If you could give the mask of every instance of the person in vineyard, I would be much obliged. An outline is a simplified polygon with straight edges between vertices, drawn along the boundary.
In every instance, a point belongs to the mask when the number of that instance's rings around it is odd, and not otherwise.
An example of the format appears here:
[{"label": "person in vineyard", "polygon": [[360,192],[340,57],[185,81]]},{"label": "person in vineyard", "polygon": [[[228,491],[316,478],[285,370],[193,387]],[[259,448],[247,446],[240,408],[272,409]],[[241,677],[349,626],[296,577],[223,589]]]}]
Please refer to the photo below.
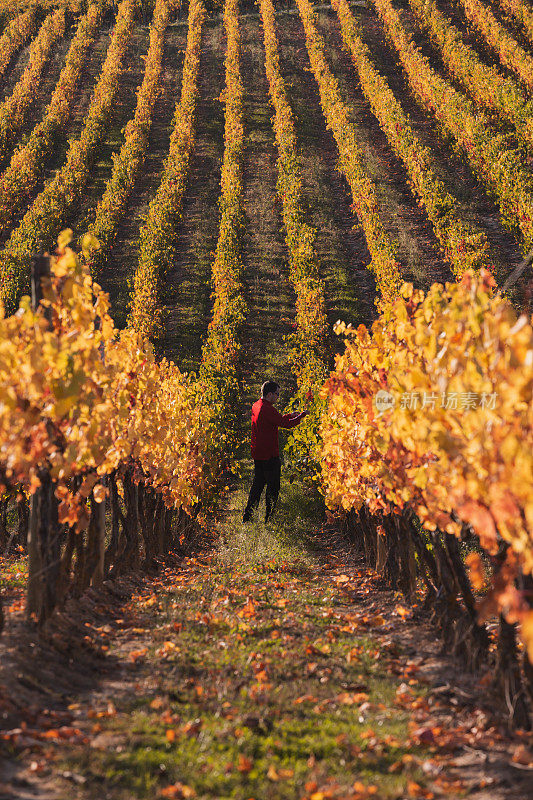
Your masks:
[{"label": "person in vineyard", "polygon": [[265,522],[267,522],[273,511],[278,498],[280,487],[281,463],[279,452],[278,427],[289,429],[296,426],[310,412],[306,410],[283,415],[273,406],[279,398],[280,390],[279,384],[271,380],[264,382],[261,388],[261,397],[252,407],[252,415],[251,452],[254,463],[254,472],[252,484],[243,517],[243,522],[248,522],[252,520],[252,512],[259,504],[263,489],[266,485],[266,503]]}]

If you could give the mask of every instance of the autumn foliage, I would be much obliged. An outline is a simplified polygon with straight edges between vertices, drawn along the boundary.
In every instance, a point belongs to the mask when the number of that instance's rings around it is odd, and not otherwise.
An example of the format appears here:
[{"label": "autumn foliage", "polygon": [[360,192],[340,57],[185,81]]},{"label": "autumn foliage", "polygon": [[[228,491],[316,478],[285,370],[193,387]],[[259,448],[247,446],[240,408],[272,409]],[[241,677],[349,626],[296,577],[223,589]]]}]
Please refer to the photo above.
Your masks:
[{"label": "autumn foliage", "polygon": [[[196,373],[186,374],[160,355],[161,286],[176,261],[186,191],[190,181],[204,56],[215,40],[206,41],[208,0],[190,0],[180,93],[168,129],[170,139],[153,198],[137,189],[165,79],[165,41],[178,1],[156,0],[144,60],[134,116],[126,123],[99,201],[93,168],[120,96],[122,74],[134,47],[139,8],[134,0],[122,0],[115,13],[102,1],[45,15],[34,7],[14,18],[0,38],[0,76],[42,22],[13,90],[0,105],[0,159],[11,157],[0,176],[0,437],[0,543],[12,545],[1,515],[20,513],[20,541],[29,542],[29,617],[42,623],[68,595],[140,566],[155,568],[158,558],[183,545],[182,526],[204,522],[220,493],[221,476],[236,460],[245,351],[246,295],[254,290],[243,245],[247,183],[255,155],[246,140],[249,107],[241,41],[243,5],[226,0],[223,10],[224,89],[218,98],[224,105],[224,147],[218,204],[218,239],[209,243],[212,311]],[[276,190],[267,201],[280,206],[289,283],[282,297],[294,296],[294,331],[284,339],[281,360],[265,358],[264,364],[288,363],[298,388],[287,409],[304,405],[311,413],[290,436],[285,456],[321,485],[326,502],[367,557],[367,563],[412,600],[424,584],[433,614],[453,626],[459,649],[470,634],[477,648],[469,663],[475,664],[494,647],[482,620],[499,615],[500,651],[514,638],[516,623],[533,662],[533,600],[525,583],[533,577],[533,332],[531,320],[495,289],[492,253],[510,253],[507,239],[499,249],[496,210],[484,228],[470,221],[477,211],[457,191],[422,128],[427,123],[408,116],[395,84],[385,78],[347,0],[332,0],[351,74],[358,77],[363,113],[373,113],[372,132],[382,140],[371,153],[386,166],[371,166],[334,58],[310,0],[296,0],[305,66],[314,78],[319,104],[336,146],[338,169],[347,185],[327,187],[329,204],[348,190],[344,230],[360,223],[360,241],[342,251],[366,262],[375,277],[379,318],[371,328],[336,323],[346,345],[328,378],[331,340],[327,322],[327,283],[336,279],[316,212],[297,132],[307,121],[297,119],[277,37],[281,23],[272,0],[259,0],[276,159]],[[411,90],[445,134],[466,159],[484,188],[499,204],[502,219],[528,249],[533,245],[533,179],[522,148],[533,146],[533,106],[524,87],[533,87],[533,63],[480,0],[461,0],[468,18],[513,76],[486,65],[432,0],[408,0],[411,11],[438,50],[455,84],[444,78],[416,45],[397,3],[372,0],[382,29],[396,51]],[[414,196],[409,212],[419,241],[445,258],[458,283],[434,284],[425,293],[404,282],[402,269],[415,269],[404,243],[393,238],[395,205],[371,176],[399,168]],[[143,213],[131,271],[131,308],[126,330],[114,326],[109,298],[99,284],[118,229],[134,199]],[[106,17],[114,17],[105,60],[75,137],[65,134],[65,155],[51,178],[41,183],[64,128],[72,117],[93,48]],[[40,122],[20,138],[46,68],[75,14],[75,24],[65,61]],[[71,229],[60,234],[39,298],[29,298],[30,270],[68,224],[79,225],[81,254],[70,248]],[[530,30],[533,16],[518,0],[502,0],[503,9]],[[254,597],[248,597],[241,617],[254,618]],[[245,759],[235,769],[246,776],[253,766]],[[162,656],[172,656],[172,643],[164,643]],[[133,662],[147,655],[141,648],[130,656]],[[419,281],[431,282],[420,264]]]},{"label": "autumn foliage", "polygon": [[243,224],[243,198],[242,165],[244,142],[243,111],[244,98],[240,64],[239,0],[227,0],[224,7],[224,27],[226,35],[225,82],[223,98],[225,106],[224,153],[221,175],[221,191],[219,199],[220,221],[216,250],[211,270],[212,296],[214,301],[212,316],[202,350],[200,377],[208,388],[207,400],[215,411],[219,429],[219,445],[227,457],[232,457],[236,443],[236,411],[239,394],[238,371],[241,347],[240,330],[245,318],[246,306],[242,290],[242,272],[241,240]]},{"label": "autumn foliage", "polygon": [[451,74],[475,98],[476,102],[495,112],[515,126],[518,134],[528,146],[533,146],[533,131],[532,108],[526,92],[522,88],[518,80],[512,76],[503,75],[499,69],[486,65],[474,49],[467,44],[460,32],[445,15],[440,12],[434,0],[410,0],[411,9],[415,12],[422,28],[427,31],[435,44]]},{"label": "autumn foliage", "polygon": [[12,94],[0,104],[0,156],[4,157],[12,141],[23,125],[27,113],[32,102],[36,98],[44,68],[50,58],[53,46],[64,35],[66,25],[65,10],[62,8],[48,15],[31,45],[28,64],[20,80],[17,84]]},{"label": "autumn foliage", "polygon": [[[50,101],[42,119],[35,127],[26,141],[14,151],[9,164],[0,177],[0,231],[6,231],[16,218],[17,213],[31,194],[38,181],[43,161],[51,151],[58,131],[70,119],[73,108],[73,101],[76,96],[87,56],[97,34],[103,16],[101,6],[97,3],[93,3],[79,21],[76,32],[71,42],[64,65]],[[2,290],[2,296],[5,302],[12,299],[12,308],[16,307],[16,298],[9,296],[9,291]]]},{"label": "autumn foliage", "polygon": [[8,66],[10,61],[19,48],[32,36],[35,29],[36,21],[36,6],[29,8],[14,18],[6,27],[0,39],[0,76],[2,76]]},{"label": "autumn foliage", "polygon": [[317,426],[320,416],[321,405],[318,395],[318,390],[325,377],[327,362],[327,325],[325,291],[325,283],[320,274],[316,245],[317,230],[308,224],[304,210],[305,205],[301,162],[298,151],[294,117],[287,95],[287,88],[281,72],[274,9],[271,0],[262,0],[260,8],[264,34],[265,54],[265,66],[274,113],[273,122],[278,153],[277,168],[278,172],[277,189],[282,205],[283,220],[286,233],[285,239],[289,253],[289,277],[296,295],[296,329],[288,339],[291,368],[296,377],[298,390],[289,407],[307,407],[311,412],[302,424],[292,431],[285,452],[295,465],[306,467],[315,457],[317,441]]},{"label": "autumn foliage", "polygon": [[0,297],[11,310],[24,286],[32,254],[46,249],[61,230],[69,210],[81,196],[90,174],[96,148],[100,143],[107,128],[110,112],[118,92],[120,75],[133,30],[135,8],[132,0],[123,0],[119,6],[116,23],[101,74],[95,87],[80,136],[71,142],[64,164],[34,201],[18,226],[13,231],[0,255]]},{"label": "autumn foliage", "polygon": [[150,41],[145,63],[144,79],[138,90],[137,103],[134,116],[128,123],[125,130],[125,140],[119,152],[114,156],[113,171],[95,211],[94,219],[89,227],[89,231],[98,241],[101,247],[91,253],[91,271],[96,275],[104,266],[125,206],[134,186],[147,151],[155,104],[160,92],[160,80],[163,62],[164,40],[172,5],[166,0],[159,0],[156,4],[150,30]]},{"label": "autumn foliage", "polygon": [[530,40],[533,41],[533,11],[520,0],[501,0],[501,5],[509,17],[521,23],[524,27]]},{"label": "autumn foliage", "polygon": [[107,493],[100,481],[128,461],[136,463],[144,480],[163,494],[167,503],[191,510],[207,485],[206,452],[209,417],[199,399],[199,387],[189,381],[175,366],[165,360],[157,362],[152,347],[131,328],[119,333],[109,315],[109,298],[92,279],[73,251],[66,246],[68,236],[62,236],[49,280],[45,281],[43,303],[34,311],[27,296],[22,299],[18,313],[0,320],[1,361],[0,380],[2,402],[0,411],[1,473],[4,486],[21,485],[33,493],[40,484],[40,472],[47,468],[60,500],[59,521],[82,530],[87,523],[86,500],[92,492],[96,502],[101,502]]},{"label": "autumn foliage", "polygon": [[[518,317],[508,300],[493,292],[493,278],[484,270],[479,277],[468,271],[459,284],[434,284],[426,294],[404,283],[399,299],[388,304],[370,330],[339,324],[336,329],[346,337],[346,349],[323,390],[329,404],[323,418],[323,478],[328,506],[346,509],[366,507],[372,512],[388,512],[410,507],[427,530],[439,529],[460,537],[463,523],[472,527],[486,553],[497,555],[502,538],[513,553],[507,558],[526,573],[533,572],[533,328],[526,314]],[[513,609],[514,618],[532,618],[522,597],[512,588],[513,570],[509,570],[504,603]],[[393,403],[381,407],[377,404],[378,392],[389,393]]]},{"label": "autumn foliage", "polygon": [[497,20],[488,6],[478,0],[461,0],[461,4],[468,19],[481,33],[490,47],[496,51],[503,65],[516,73],[529,90],[533,89],[533,57],[522,48],[519,43]]}]

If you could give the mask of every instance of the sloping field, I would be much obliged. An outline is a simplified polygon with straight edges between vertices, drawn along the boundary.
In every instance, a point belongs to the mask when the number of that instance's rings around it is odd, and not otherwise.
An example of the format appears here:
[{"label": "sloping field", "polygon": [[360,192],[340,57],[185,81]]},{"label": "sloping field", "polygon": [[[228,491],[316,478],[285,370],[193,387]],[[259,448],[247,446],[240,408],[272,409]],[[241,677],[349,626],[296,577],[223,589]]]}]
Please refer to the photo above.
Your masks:
[{"label": "sloping field", "polygon": [[[240,20],[245,138],[243,173],[244,213],[242,235],[243,276],[248,308],[244,329],[243,380],[274,373],[291,384],[282,340],[294,323],[295,303],[288,276],[280,198],[276,195],[276,151],[266,75],[261,21],[255,7],[242,7]],[[339,144],[327,127],[317,82],[309,63],[305,31],[296,5],[282,3],[276,12],[281,72],[294,116],[302,184],[302,200],[308,222],[317,232],[316,251],[320,275],[324,279],[327,314],[330,324],[339,318],[354,324],[372,321],[376,287],[364,228],[355,212],[354,197],[339,161]],[[157,336],[159,350],[189,369],[198,367],[211,310],[209,293],[210,257],[215,248],[219,215],[217,200],[223,151],[223,77],[225,42],[220,19],[214,11],[203,24],[198,94],[193,112],[195,129],[182,201],[172,235],[172,263],[157,279],[157,304],[163,313]],[[432,218],[383,117],[375,114],[368,83],[362,82],[344,38],[336,11],[322,6],[317,9],[316,30],[326,44],[326,57],[368,175],[374,185],[381,223],[395,250],[399,275],[425,289],[435,280],[450,280],[456,270],[445,237],[440,236]],[[487,243],[485,260],[502,284],[519,262],[529,241],[512,219],[504,227],[494,191],[456,141],[412,89],[376,6],[360,2],[345,8],[355,21],[364,47],[408,118],[416,147],[425,148],[425,160],[460,220],[469,225]],[[117,323],[126,324],[139,254],[139,233],[162,176],[175,107],[180,95],[187,30],[187,10],[185,6],[166,21],[158,96],[150,109],[151,123],[128,194],[118,214],[99,277],[103,288],[110,292]],[[70,226],[77,237],[90,227],[98,203],[111,176],[113,158],[120,150],[128,120],[135,110],[135,88],[142,82],[149,32],[138,23],[130,38],[117,81],[116,96],[98,139],[87,154],[89,172],[77,199],[53,220],[48,233],[38,241],[26,234],[28,245],[18,263],[19,286],[3,290],[16,295],[25,284],[32,245],[51,246],[59,230]],[[14,192],[14,212],[3,227],[5,243],[66,156],[66,144],[80,135],[90,98],[109,44],[113,18],[107,10],[79,66],[78,89],[69,101],[68,119],[40,155],[31,189]],[[69,17],[69,32],[53,52],[39,91],[21,133],[23,145],[45,108],[77,22]],[[400,16],[407,32],[413,32],[433,68],[466,99],[465,89],[444,64],[437,48],[421,30],[412,9],[402,9]],[[444,8],[484,64],[497,68],[522,91],[520,80],[499,64],[498,54],[473,35],[459,8]],[[506,132],[508,145],[518,151],[525,181],[529,176],[529,157],[510,120],[489,114],[494,131]],[[15,54],[4,76],[3,95],[11,94],[27,62],[27,46]],[[514,289],[515,303],[524,304],[524,277]]]}]

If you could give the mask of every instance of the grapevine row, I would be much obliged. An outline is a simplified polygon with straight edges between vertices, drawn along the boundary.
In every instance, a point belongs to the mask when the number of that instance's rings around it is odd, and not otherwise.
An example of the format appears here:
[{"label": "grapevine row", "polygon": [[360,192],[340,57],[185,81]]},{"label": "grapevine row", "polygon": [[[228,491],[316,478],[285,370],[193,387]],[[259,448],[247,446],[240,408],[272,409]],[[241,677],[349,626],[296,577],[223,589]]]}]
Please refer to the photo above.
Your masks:
[{"label": "grapevine row", "polygon": [[91,259],[91,269],[94,273],[104,265],[106,254],[115,234],[117,225],[133,187],[147,150],[155,103],[159,95],[159,83],[161,75],[165,33],[169,19],[170,9],[168,0],[157,0],[151,27],[149,49],[146,57],[144,78],[138,93],[137,103],[133,119],[128,122],[125,131],[125,139],[120,151],[114,158],[113,169],[104,193],[97,206],[94,221],[88,231],[100,242],[100,249],[93,252]]},{"label": "grapevine row", "polygon": [[63,68],[49,104],[41,122],[36,125],[27,142],[14,152],[8,167],[0,177],[0,232],[4,232],[11,224],[24,202],[38,182],[44,160],[53,147],[57,134],[70,118],[78,86],[87,54],[95,38],[102,19],[102,11],[100,3],[93,3],[80,21],[75,35],[71,43]]},{"label": "grapevine row", "polygon": [[357,70],[362,89],[392,148],[405,165],[414,189],[432,224],[436,235],[455,274],[459,276],[468,268],[477,268],[486,263],[489,244],[484,233],[462,221],[460,204],[455,197],[451,196],[442,182],[434,172],[431,153],[417,138],[411,126],[408,115],[404,112],[385,79],[372,64],[370,54],[357,29],[355,21],[346,0],[332,0],[332,5],[339,18],[344,42],[349,50]]},{"label": "grapevine row", "polygon": [[467,18],[481,33],[487,42],[497,53],[502,64],[517,74],[530,91],[533,90],[533,57],[529,55],[498,21],[487,6],[478,0],[459,0]]},{"label": "grapevine row", "polygon": [[150,203],[147,219],[140,232],[139,259],[134,278],[134,287],[129,324],[148,338],[152,338],[161,323],[158,308],[158,287],[160,276],[172,264],[176,225],[179,220],[189,171],[189,164],[195,136],[195,118],[198,95],[198,80],[202,33],[205,10],[202,0],[192,0],[189,9],[189,24],[180,100],[176,107],[168,157],[165,162],[162,179],[155,196]]},{"label": "grapevine row", "polygon": [[315,243],[317,231],[306,222],[303,207],[303,189],[293,113],[288,101],[285,83],[281,74],[273,0],[261,0],[260,9],[264,34],[265,63],[271,101],[275,112],[273,120],[278,155],[277,164],[278,175],[277,190],[282,203],[282,212],[286,235],[285,239],[289,253],[289,277],[296,295],[296,330],[289,338],[289,360],[297,381],[298,390],[291,404],[300,407],[303,401],[312,413],[290,436],[285,449],[285,456],[298,460],[309,455],[309,443],[317,439],[310,434],[318,427],[319,407],[310,407],[309,399],[324,379],[327,367],[326,346],[328,331],[325,297],[325,285],[319,274]]},{"label": "grapevine row", "polygon": [[443,59],[451,74],[455,78],[469,91],[475,102],[495,111],[504,119],[508,119],[516,128],[518,133],[529,146],[533,148],[533,109],[518,83],[512,78],[506,77],[496,68],[485,65],[474,50],[464,42],[458,29],[450,23],[438,9],[434,0],[409,0],[411,8],[417,16],[420,23],[429,33],[432,39],[439,49]]},{"label": "grapevine row", "polygon": [[246,309],[241,282],[243,269],[241,253],[241,235],[243,223],[243,202],[242,165],[244,142],[243,115],[243,89],[240,70],[239,0],[225,0],[224,13],[224,25],[227,43],[225,67],[225,117],[224,154],[221,175],[221,191],[219,202],[221,217],[215,257],[212,266],[212,279],[214,302],[213,313],[202,350],[200,378],[206,385],[206,394],[213,406],[219,409],[219,445],[229,457],[235,443],[236,420],[234,415],[239,391],[237,373],[240,351],[239,329],[244,321]]},{"label": "grapevine row", "polygon": [[13,308],[21,287],[27,279],[27,272],[32,254],[49,246],[53,238],[61,228],[67,212],[80,197],[89,176],[94,153],[106,130],[111,110],[117,94],[123,61],[131,39],[135,13],[134,0],[122,0],[118,10],[117,20],[102,72],[94,91],[80,137],[70,144],[65,163],[35,200],[17,228],[13,232],[0,256],[0,297],[8,309]]},{"label": "grapevine row", "polygon": [[476,110],[472,102],[443,79],[434,71],[415,45],[402,24],[398,13],[388,0],[372,0],[383,20],[387,33],[396,49],[407,74],[411,88],[425,106],[432,110],[442,127],[452,135],[464,151],[474,170],[497,198],[504,223],[511,229],[520,228],[526,249],[533,245],[533,181],[530,174],[523,168],[521,153],[513,147],[511,138],[495,131],[486,115]]},{"label": "grapevine row", "polygon": [[340,156],[339,165],[349,184],[353,199],[353,204],[363,228],[370,253],[372,257],[369,267],[374,271],[381,296],[387,298],[395,297],[402,282],[400,268],[396,258],[395,249],[382,224],[375,187],[367,172],[364,159],[357,142],[354,125],[350,122],[348,109],[342,101],[337,82],[331,72],[324,55],[325,43],[317,31],[315,24],[315,15],[308,0],[296,0],[305,31],[307,47],[312,70],[318,85],[321,105],[328,127],[333,132]]},{"label": "grapevine row", "polygon": [[521,0],[500,0],[500,4],[505,11],[512,18],[519,21],[525,28],[529,38],[533,43],[533,11]]},{"label": "grapevine row", "polygon": [[35,99],[44,67],[48,60],[53,46],[65,34],[65,9],[59,9],[46,18],[30,48],[29,62],[22,76],[10,97],[0,104],[0,160],[4,157],[10,144],[24,123],[25,116],[31,104]]},{"label": "grapevine row", "polygon": [[[337,331],[346,335],[346,350],[323,389],[327,405],[322,422],[322,472],[328,506],[388,513],[396,509],[414,510],[426,530],[461,535],[464,524],[472,527],[485,551],[494,559],[501,550],[502,538],[509,546],[507,572],[500,575],[500,590],[511,622],[530,620],[528,630],[523,630],[533,661],[533,612],[513,588],[518,566],[527,574],[533,572],[533,409],[531,389],[533,382],[533,328],[526,314],[518,318],[510,302],[493,292],[494,282],[487,270],[465,273],[460,283],[434,284],[426,295],[405,283],[397,301],[388,304],[369,332],[363,325],[355,329],[339,323]],[[393,399],[385,408],[378,406],[379,392]],[[439,587],[438,574],[432,583]]]},{"label": "grapevine row", "polygon": [[3,75],[11,60],[17,51],[33,34],[35,30],[36,20],[36,7],[30,7],[27,11],[23,12],[10,22],[0,38],[0,77]]},{"label": "grapevine row", "polygon": [[[69,237],[62,233],[50,273],[41,284],[47,306],[33,309],[26,298],[16,315],[0,318],[0,391],[10,402],[0,404],[0,480],[4,490],[22,487],[38,497],[31,512],[41,516],[30,544],[30,578],[28,608],[42,623],[71,582],[71,563],[74,547],[78,553],[77,566],[83,568],[82,589],[104,577],[105,560],[114,571],[139,566],[142,538],[146,563],[162,552],[155,518],[148,520],[148,499],[162,498],[168,507],[178,507],[192,514],[210,483],[209,409],[204,406],[198,386],[167,360],[157,361],[152,346],[131,327],[119,333],[109,315],[109,299],[67,245]],[[104,559],[105,520],[102,513],[107,484],[112,488],[112,509],[116,504],[116,481],[122,482],[126,512],[122,532],[118,531],[120,514],[114,514],[113,533]],[[162,519],[166,508],[160,503],[155,510]],[[69,525],[66,540],[58,526]],[[83,247],[91,245],[86,236]]]}]

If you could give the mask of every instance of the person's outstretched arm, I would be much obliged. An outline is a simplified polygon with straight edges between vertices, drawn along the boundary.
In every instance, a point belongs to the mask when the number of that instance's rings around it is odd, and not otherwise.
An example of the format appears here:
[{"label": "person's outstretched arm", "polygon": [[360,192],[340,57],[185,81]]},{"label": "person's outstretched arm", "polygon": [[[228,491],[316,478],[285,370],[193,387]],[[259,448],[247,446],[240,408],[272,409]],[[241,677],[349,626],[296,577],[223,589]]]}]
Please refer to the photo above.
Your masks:
[{"label": "person's outstretched arm", "polygon": [[295,427],[308,413],[307,411],[297,412],[293,412],[283,415],[272,406],[268,407],[268,419],[279,427],[287,429]]}]

